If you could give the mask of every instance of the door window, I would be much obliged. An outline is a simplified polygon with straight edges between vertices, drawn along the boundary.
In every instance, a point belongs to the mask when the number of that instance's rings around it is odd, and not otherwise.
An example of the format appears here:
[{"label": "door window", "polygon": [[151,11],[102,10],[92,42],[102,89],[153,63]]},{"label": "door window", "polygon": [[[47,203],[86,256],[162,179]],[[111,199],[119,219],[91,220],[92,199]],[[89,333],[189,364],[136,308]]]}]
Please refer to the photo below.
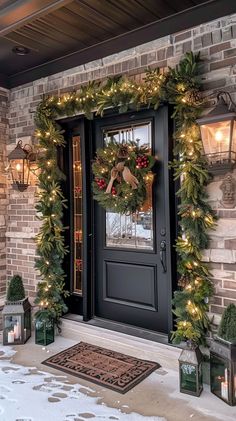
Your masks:
[{"label": "door window", "polygon": [[[153,216],[152,193],[151,176],[150,178],[150,182],[147,181],[147,198],[143,206],[140,211],[134,214],[124,215],[107,211],[106,212],[106,246],[111,247],[133,249],[142,249],[153,250]],[[104,143],[106,146],[109,142],[114,141],[121,144],[130,141],[137,141],[139,146],[146,145],[151,153],[152,149],[152,131],[151,122],[146,122],[148,123],[136,124],[121,128],[104,130],[103,137]]]}]

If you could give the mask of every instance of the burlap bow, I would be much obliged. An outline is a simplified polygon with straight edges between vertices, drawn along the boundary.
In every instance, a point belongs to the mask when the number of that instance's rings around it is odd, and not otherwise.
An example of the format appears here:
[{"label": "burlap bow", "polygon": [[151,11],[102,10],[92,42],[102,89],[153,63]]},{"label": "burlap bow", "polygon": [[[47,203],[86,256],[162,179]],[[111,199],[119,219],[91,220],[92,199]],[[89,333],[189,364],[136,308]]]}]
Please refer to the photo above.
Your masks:
[{"label": "burlap bow", "polygon": [[119,172],[122,172],[122,175],[125,182],[131,185],[132,189],[137,189],[137,187],[139,183],[136,177],[133,175],[128,167],[124,165],[125,163],[126,162],[121,162],[112,168],[111,173],[110,181],[109,182],[106,191],[106,193],[111,193],[111,191],[114,181],[118,178],[119,174]]}]

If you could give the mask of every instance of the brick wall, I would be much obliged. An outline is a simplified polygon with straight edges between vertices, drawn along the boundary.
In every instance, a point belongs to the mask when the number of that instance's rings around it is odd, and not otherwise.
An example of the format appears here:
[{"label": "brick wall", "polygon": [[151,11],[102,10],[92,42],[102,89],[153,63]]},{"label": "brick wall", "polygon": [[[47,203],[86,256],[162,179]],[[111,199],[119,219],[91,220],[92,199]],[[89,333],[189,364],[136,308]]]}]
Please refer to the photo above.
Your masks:
[{"label": "brick wall", "polygon": [[[33,112],[40,100],[43,93],[58,94],[75,89],[90,80],[101,79],[117,74],[125,74],[138,79],[147,66],[164,68],[176,65],[185,52],[192,50],[200,53],[204,61],[201,66],[201,79],[206,93],[215,92],[220,89],[228,90],[235,99],[236,75],[236,14],[219,19],[178,34],[167,36],[158,40],[113,55],[36,81],[32,83],[12,89],[10,96],[10,135],[7,146],[8,153],[19,138],[27,139],[33,133]],[[209,188],[210,200],[220,217],[217,230],[212,234],[211,248],[206,251],[205,258],[209,263],[213,273],[216,293],[211,305],[211,311],[216,314],[221,314],[223,307],[231,301],[236,302],[236,209],[224,209],[220,203],[222,193],[220,189],[221,179],[214,179]],[[9,277],[16,272],[20,272],[24,277],[26,288],[33,297],[37,280],[33,267],[33,261],[35,249],[33,237],[38,228],[38,223],[35,219],[33,206],[34,198],[34,190],[29,190],[22,195],[10,190],[9,213],[9,222],[7,234],[7,273]]]},{"label": "brick wall", "polygon": [[36,187],[29,187],[26,192],[22,193],[12,189],[9,189],[8,222],[6,235],[7,241],[7,278],[9,279],[16,273],[23,277],[25,289],[31,300],[35,297],[35,287],[37,283],[37,273],[34,268],[35,252],[36,246],[34,238],[41,223],[37,220],[35,212],[35,199]]},{"label": "brick wall", "polygon": [[9,137],[8,116],[9,94],[7,90],[0,88],[0,301],[6,290],[6,239],[5,232],[6,234],[7,215],[7,199],[6,178],[4,174],[5,170],[6,158],[6,143]]}]

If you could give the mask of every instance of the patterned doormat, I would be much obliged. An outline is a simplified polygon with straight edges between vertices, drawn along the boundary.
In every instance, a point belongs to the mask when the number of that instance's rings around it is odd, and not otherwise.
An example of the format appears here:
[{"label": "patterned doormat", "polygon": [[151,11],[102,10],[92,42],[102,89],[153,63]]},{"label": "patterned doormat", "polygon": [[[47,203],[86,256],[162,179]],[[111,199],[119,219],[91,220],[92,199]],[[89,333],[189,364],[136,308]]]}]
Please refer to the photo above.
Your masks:
[{"label": "patterned doormat", "polygon": [[80,343],[57,354],[44,361],[43,364],[65,372],[111,389],[120,393],[124,394],[139,383],[151,373],[161,366],[158,363],[139,359],[120,353],[86,343],[80,341]]}]

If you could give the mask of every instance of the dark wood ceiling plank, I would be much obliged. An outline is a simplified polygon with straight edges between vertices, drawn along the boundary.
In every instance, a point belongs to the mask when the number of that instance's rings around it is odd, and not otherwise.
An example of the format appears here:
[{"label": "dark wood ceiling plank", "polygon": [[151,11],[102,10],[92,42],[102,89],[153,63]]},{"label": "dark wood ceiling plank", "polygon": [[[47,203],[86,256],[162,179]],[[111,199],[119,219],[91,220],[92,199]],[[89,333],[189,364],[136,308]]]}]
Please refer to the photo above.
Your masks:
[{"label": "dark wood ceiling plank", "polygon": [[127,31],[131,29],[129,23],[129,18],[126,14],[126,13],[121,12],[118,8],[112,5],[110,0],[76,0],[77,2],[78,3],[89,8],[94,12],[92,13],[100,13],[100,14],[118,24],[123,30]]},{"label": "dark wood ceiling plank", "polygon": [[173,14],[173,8],[168,4],[167,4],[165,0],[157,0],[159,1],[148,0],[142,1],[144,0],[138,0],[136,1],[140,4],[144,4],[144,6],[150,13],[154,12],[156,16],[157,14],[160,19],[165,18],[165,17],[170,15]]},{"label": "dark wood ceiling plank", "polygon": [[77,45],[77,49],[78,47],[78,41],[71,37],[66,35],[64,32],[61,32],[54,27],[49,26],[44,22],[35,21],[25,26],[24,27],[25,31],[28,28],[46,36],[47,36],[50,45],[50,40],[55,41],[63,46],[64,45],[65,47],[73,49],[74,45]]},{"label": "dark wood ceiling plank", "polygon": [[[110,3],[112,8],[116,8],[122,13],[126,14],[127,17],[129,17],[130,23],[136,25],[136,27],[139,27],[151,21],[146,18],[146,16],[142,15],[141,14],[139,10],[139,6],[136,2],[132,2],[132,0],[129,0],[129,2],[126,2],[126,0],[119,0],[119,3],[115,0],[110,0]],[[153,19],[154,18],[150,19],[153,20]]]},{"label": "dark wood ceiling plank", "polygon": [[51,38],[49,39],[47,35],[42,32],[44,31],[40,30],[35,29],[37,28],[32,28],[27,25],[28,26],[25,26],[16,31],[14,31],[20,35],[21,35],[25,36],[34,41],[37,42],[37,40],[39,40],[41,44],[47,45],[48,46],[52,49],[56,49],[60,50],[61,48],[61,42],[60,44],[59,40],[55,40]]},{"label": "dark wood ceiling plank", "polygon": [[39,39],[36,41],[29,37],[31,36],[20,33],[20,35],[17,30],[15,31],[14,31],[4,37],[5,38],[19,45],[25,46],[26,47],[36,52],[40,50],[42,47],[47,50],[50,51],[50,46],[46,43]]},{"label": "dark wood ceiling plank", "polygon": [[[54,16],[53,15],[53,20],[50,14],[48,17],[44,17],[43,19],[44,20],[40,19],[37,21],[41,22],[54,30],[56,26],[58,32],[64,34],[74,40],[78,43],[78,46],[81,45],[81,48],[87,47],[89,44],[81,40],[81,32],[77,31],[76,28],[75,28],[68,24],[64,21],[62,21]],[[83,32],[82,35],[84,35]]]},{"label": "dark wood ceiling plank", "polygon": [[165,1],[169,6],[173,8],[173,10],[177,13],[183,10],[185,10],[194,6],[194,3],[193,5],[192,0],[165,0]]},{"label": "dark wood ceiling plank", "polygon": [[[140,0],[129,0],[128,7],[133,9],[133,14],[136,18],[137,13],[142,20],[142,24],[144,24],[144,20],[148,22],[145,23],[153,22],[152,21],[160,18],[160,16],[156,13],[155,12],[155,8],[156,0],[151,0],[150,4],[152,4],[152,5],[149,10],[146,6],[146,1]],[[124,4],[124,6],[128,6],[126,0],[120,0],[119,4]]]},{"label": "dark wood ceiling plank", "polygon": [[5,35],[10,32],[33,20],[37,17],[39,17],[59,8],[71,2],[73,0],[20,0],[11,2],[11,4],[1,10],[0,17],[0,35]]},{"label": "dark wood ceiling plank", "polygon": [[108,31],[112,34],[117,31],[118,28],[119,32],[119,34],[122,29],[122,23],[117,22],[113,20],[109,15],[109,17],[106,15],[92,8],[82,1],[76,1],[67,6],[66,8],[70,10],[79,16],[83,17],[84,18],[89,22],[93,22],[100,26],[102,26]]},{"label": "dark wood ceiling plank", "polygon": [[63,8],[55,12],[56,16],[60,18],[75,27],[80,29],[80,31],[86,35],[85,39],[91,40],[94,42],[99,42],[103,41],[106,37],[98,31],[93,28],[88,27],[88,24],[84,22],[82,18],[79,21],[78,16],[77,16],[72,12],[71,11],[66,9],[67,8]]}]

